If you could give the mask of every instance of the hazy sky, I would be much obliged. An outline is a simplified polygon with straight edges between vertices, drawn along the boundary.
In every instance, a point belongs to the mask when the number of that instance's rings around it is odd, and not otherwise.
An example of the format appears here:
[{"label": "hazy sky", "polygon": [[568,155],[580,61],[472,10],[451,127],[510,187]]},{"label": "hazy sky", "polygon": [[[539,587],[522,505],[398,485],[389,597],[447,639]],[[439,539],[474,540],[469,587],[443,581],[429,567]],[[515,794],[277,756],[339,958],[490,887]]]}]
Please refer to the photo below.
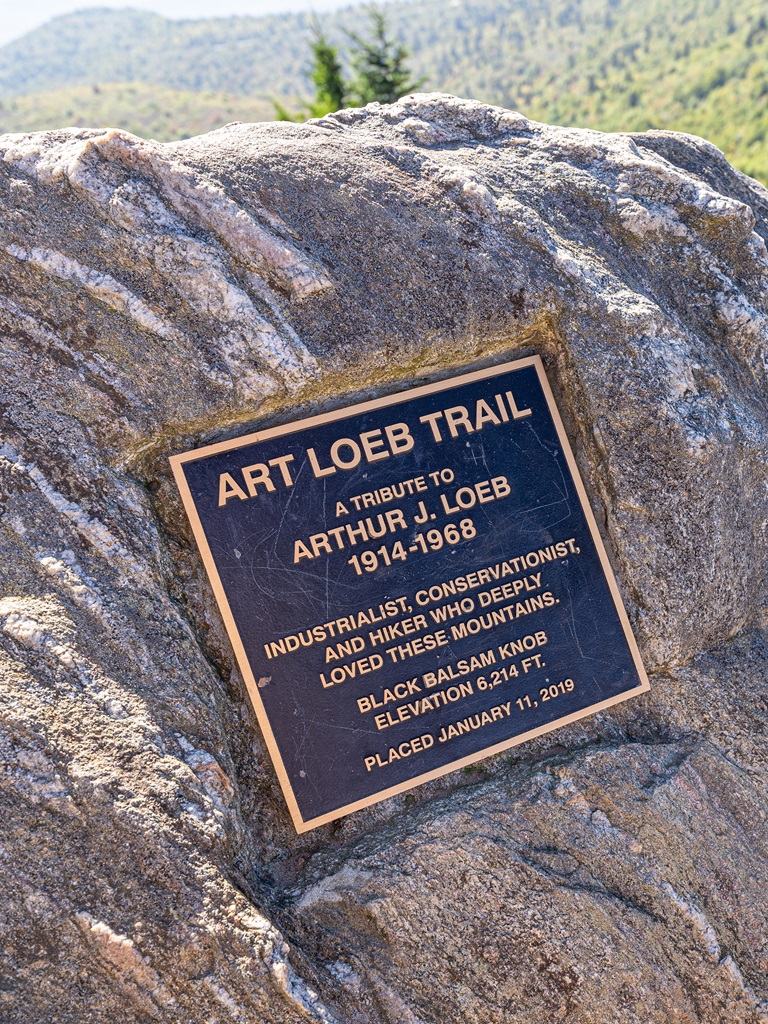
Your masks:
[{"label": "hazy sky", "polygon": [[326,9],[352,2],[352,0],[147,0],[130,3],[106,0],[29,0],[21,3],[16,0],[0,0],[0,46],[39,26],[54,16],[90,7],[136,8],[153,11],[171,18],[187,18],[221,16],[232,14],[260,14],[309,9]]}]

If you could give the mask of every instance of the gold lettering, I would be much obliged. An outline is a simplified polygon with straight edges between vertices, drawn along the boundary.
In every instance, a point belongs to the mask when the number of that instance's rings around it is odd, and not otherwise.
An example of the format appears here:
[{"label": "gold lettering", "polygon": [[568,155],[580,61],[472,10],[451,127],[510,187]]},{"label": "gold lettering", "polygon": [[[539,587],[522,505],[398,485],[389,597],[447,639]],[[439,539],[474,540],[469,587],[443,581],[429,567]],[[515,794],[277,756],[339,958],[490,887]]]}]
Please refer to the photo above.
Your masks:
[{"label": "gold lettering", "polygon": [[226,506],[228,500],[233,497],[237,497],[242,500],[246,500],[248,496],[240,487],[229,473],[220,474],[219,496],[218,505],[220,507]]}]

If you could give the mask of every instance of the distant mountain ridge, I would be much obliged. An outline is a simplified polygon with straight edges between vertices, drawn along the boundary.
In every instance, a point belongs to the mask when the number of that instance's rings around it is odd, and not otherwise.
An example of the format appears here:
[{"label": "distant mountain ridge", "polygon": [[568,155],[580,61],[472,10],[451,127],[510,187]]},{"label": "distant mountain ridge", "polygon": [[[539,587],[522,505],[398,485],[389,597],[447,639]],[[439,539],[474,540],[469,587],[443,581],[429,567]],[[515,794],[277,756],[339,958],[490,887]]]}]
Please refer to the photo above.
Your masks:
[{"label": "distant mountain ridge", "polygon": [[[768,11],[763,0],[587,0],[402,0],[386,5],[391,26],[411,50],[413,74],[426,77],[425,88],[448,91],[518,109],[538,120],[611,130],[642,130],[652,127],[690,131],[711,138],[741,168],[768,181]],[[62,111],[84,111],[83,86],[135,83],[162,88],[163,117],[146,115],[137,129],[161,139],[180,131],[173,104],[192,110],[194,98],[207,91],[217,95],[206,107],[206,119],[217,105],[239,106],[241,96],[269,113],[269,99],[308,95],[306,72],[312,15],[299,14],[172,21],[144,11],[97,9],[61,16],[0,50],[0,130],[54,126],[56,102]],[[365,30],[366,12],[359,6],[321,14],[322,25],[331,38],[344,45],[344,30]],[[32,102],[31,94],[45,93],[46,103]]]},{"label": "distant mountain ridge", "polygon": [[[0,98],[79,85],[137,82],[156,84],[179,90],[207,90],[248,95],[271,89],[278,92],[295,92],[301,81],[302,65],[306,63],[305,34],[309,27],[309,17],[290,14],[262,18],[236,17],[183,21],[175,21],[141,10],[88,9],[56,18],[18,40],[0,48]],[[277,57],[273,47],[277,40],[282,57]]]}]

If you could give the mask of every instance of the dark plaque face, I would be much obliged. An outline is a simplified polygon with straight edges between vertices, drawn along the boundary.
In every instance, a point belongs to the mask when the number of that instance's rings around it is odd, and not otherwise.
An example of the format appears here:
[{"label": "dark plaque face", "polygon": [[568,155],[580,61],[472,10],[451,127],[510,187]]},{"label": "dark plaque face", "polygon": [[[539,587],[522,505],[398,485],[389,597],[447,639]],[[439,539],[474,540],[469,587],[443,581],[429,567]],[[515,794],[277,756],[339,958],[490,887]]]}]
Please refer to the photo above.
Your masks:
[{"label": "dark plaque face", "polygon": [[175,456],[171,462],[193,529],[298,832],[303,831],[645,691],[649,687],[619,594],[540,361],[536,356]]}]

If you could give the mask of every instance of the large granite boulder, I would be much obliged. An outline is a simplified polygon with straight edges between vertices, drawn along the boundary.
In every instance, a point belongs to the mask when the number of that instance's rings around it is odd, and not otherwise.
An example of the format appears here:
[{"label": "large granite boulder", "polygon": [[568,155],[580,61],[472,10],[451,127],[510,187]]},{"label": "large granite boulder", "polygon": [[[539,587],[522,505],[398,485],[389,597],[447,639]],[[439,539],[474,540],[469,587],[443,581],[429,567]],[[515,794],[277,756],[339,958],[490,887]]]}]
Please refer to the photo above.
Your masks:
[{"label": "large granite boulder", "polygon": [[[768,1021],[768,695],[765,608],[768,506],[768,194],[702,139],[670,133],[609,135],[535,124],[516,113],[444,96],[423,95],[301,124],[231,125],[201,138],[163,146],[116,131],[71,130],[0,137],[0,513],[0,723],[1,775],[0,1019],[8,1024],[282,1022],[578,1024],[751,1024]],[[298,838],[294,832],[171,478],[167,456],[212,440],[531,352],[544,358],[652,680],[650,694]]]}]

